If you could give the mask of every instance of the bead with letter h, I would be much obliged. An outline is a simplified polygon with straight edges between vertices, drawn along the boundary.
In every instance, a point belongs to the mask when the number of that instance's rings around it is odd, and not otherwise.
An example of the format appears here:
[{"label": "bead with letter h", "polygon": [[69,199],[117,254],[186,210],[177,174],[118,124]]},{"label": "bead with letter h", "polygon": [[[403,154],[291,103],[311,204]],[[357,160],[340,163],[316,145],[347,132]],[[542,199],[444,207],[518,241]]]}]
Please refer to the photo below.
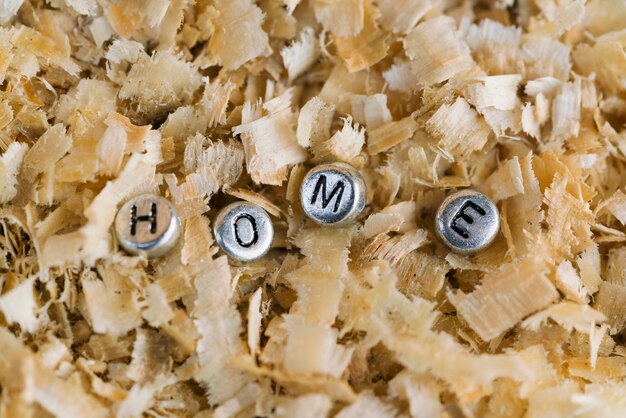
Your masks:
[{"label": "bead with letter h", "polygon": [[365,207],[366,199],[366,188],[364,180],[358,171],[346,163],[321,164],[310,170],[304,178],[300,188],[300,199],[303,210],[308,217],[320,225],[342,226],[355,220]]},{"label": "bead with letter h", "polygon": [[500,225],[499,213],[495,204],[485,194],[472,190],[463,190],[447,197],[440,206],[436,215],[435,232],[440,240],[455,253],[468,255],[475,253],[489,246],[495,239],[499,231]]},{"label": "bead with letter h", "polygon": [[151,194],[143,194],[134,197],[125,203],[119,210],[115,219],[114,226],[118,242],[123,249],[133,255],[144,254],[149,258],[154,258],[163,255],[175,246],[180,234],[180,220],[172,204],[166,199],[160,196]]}]

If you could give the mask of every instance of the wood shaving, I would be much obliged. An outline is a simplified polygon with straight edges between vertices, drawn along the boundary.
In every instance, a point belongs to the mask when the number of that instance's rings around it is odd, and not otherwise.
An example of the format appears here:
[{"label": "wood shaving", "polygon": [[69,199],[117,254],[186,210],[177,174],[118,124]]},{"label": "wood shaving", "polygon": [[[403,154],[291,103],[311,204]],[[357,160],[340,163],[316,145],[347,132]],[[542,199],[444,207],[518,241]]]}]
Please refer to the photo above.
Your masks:
[{"label": "wood shaving", "polygon": [[[626,5],[620,0],[439,1],[435,0],[7,0],[0,2],[0,411],[2,417],[193,417],[200,418],[305,417],[512,417],[619,417],[625,409],[626,245],[626,100]],[[366,209],[352,225],[326,229],[305,218],[298,191],[305,173],[318,163],[351,163],[362,175],[368,188]],[[151,260],[121,252],[112,225],[119,205],[139,193],[156,193],[170,200],[181,218],[180,242],[163,257]],[[501,232],[491,247],[473,256],[454,255],[435,238],[435,211],[448,194],[468,186],[486,193],[500,211]],[[268,255],[252,263],[240,264],[222,254],[212,234],[212,219],[220,208],[238,198],[261,206],[272,216],[276,237]]]},{"label": "wood shaving", "polygon": [[441,16],[420,24],[404,38],[404,47],[407,55],[411,60],[411,70],[414,74],[419,84],[429,86],[446,80],[461,72],[471,69],[474,64],[468,47],[461,37],[452,18],[445,16]]}]

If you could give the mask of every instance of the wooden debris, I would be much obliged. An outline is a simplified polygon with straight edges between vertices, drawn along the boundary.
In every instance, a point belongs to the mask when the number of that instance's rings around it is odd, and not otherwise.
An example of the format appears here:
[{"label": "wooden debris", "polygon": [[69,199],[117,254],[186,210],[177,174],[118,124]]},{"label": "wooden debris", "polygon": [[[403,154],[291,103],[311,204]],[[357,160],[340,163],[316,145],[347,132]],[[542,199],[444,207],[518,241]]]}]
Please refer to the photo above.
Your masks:
[{"label": "wooden debris", "polygon": [[306,152],[297,143],[296,134],[291,124],[292,113],[290,107],[291,94],[287,93],[267,103],[262,108],[270,114],[258,117],[259,109],[248,103],[245,108],[241,124],[233,129],[234,134],[243,136],[244,147],[247,169],[255,183],[279,185],[286,179],[289,166],[306,160]]},{"label": "wooden debris", "polygon": [[[363,26],[358,35],[346,37],[335,37],[334,40],[336,44],[339,55],[343,60],[346,68],[351,73],[367,69],[380,61],[386,56],[388,48],[387,43],[387,34],[379,28],[372,8],[367,1],[363,20]],[[363,4],[363,0],[356,0]],[[349,13],[354,14],[353,9]],[[335,2],[337,4],[344,2]]]},{"label": "wooden debris", "polygon": [[302,74],[315,63],[318,58],[320,53],[313,28],[307,27],[300,34],[300,39],[289,46],[282,49],[280,53],[283,59],[284,65],[288,73],[289,79],[293,80]]},{"label": "wooden debris", "polygon": [[426,131],[431,135],[439,139],[439,146],[456,157],[462,159],[467,157],[471,152],[480,150],[486,145],[490,131],[488,126],[464,98],[457,98],[455,102],[451,105],[443,104],[427,122],[425,126]]},{"label": "wooden debris", "polygon": [[[216,30],[209,43],[209,49],[217,58],[218,63],[229,69],[236,69],[246,62],[259,56],[264,53],[268,47],[268,36],[262,28],[263,12],[250,0],[217,0],[213,6],[216,13],[213,22],[213,26]],[[240,18],[245,15],[245,19]]]},{"label": "wooden debris", "polygon": [[[153,57],[142,56],[131,68],[119,94],[120,98],[130,100],[138,110],[137,116],[148,120],[162,117],[168,112],[183,104],[188,104],[194,93],[200,86],[201,78],[192,66],[182,61],[170,52],[165,51],[156,53]],[[179,75],[174,78],[170,77],[170,71]]]},{"label": "wooden debris", "polygon": [[418,126],[411,116],[395,122],[389,122],[371,131],[370,132],[368,138],[368,152],[373,155],[387,150],[403,141],[412,137]]},{"label": "wooden debris", "polygon": [[407,55],[411,60],[411,70],[415,75],[418,83],[425,86],[429,86],[446,80],[461,72],[471,69],[474,64],[468,47],[462,39],[453,19],[446,16],[441,16],[420,24],[408,34],[404,40],[404,47]]},{"label": "wooden debris", "polygon": [[525,263],[520,264],[514,263],[502,266],[498,271],[487,275],[480,286],[469,294],[458,293],[448,295],[449,299],[461,315],[484,341],[492,340],[515,325],[524,317],[536,311],[545,307],[558,298],[558,293],[546,276],[546,262],[542,260],[540,255],[528,256]]},{"label": "wooden debris", "polygon": [[[450,1],[420,0],[6,0],[0,2],[0,372],[1,417],[118,417],[159,416],[208,418],[293,417],[619,417],[625,409],[626,245],[626,57],[626,6],[622,0]],[[367,205],[358,221],[342,228],[324,228],[308,220],[300,206],[299,188],[305,173],[317,164],[341,161],[356,167],[368,186]],[[435,213],[450,189],[477,188],[498,203],[502,232],[491,247],[471,257],[452,254],[434,237]],[[140,193],[156,193],[170,200],[181,218],[180,242],[164,256],[153,260],[121,252],[111,226],[120,204]],[[214,213],[235,198],[262,206],[272,217],[276,234],[271,252],[253,263],[241,264],[220,255],[211,230]]]},{"label": "wooden debris", "polygon": [[353,124],[352,119],[349,117],[344,120],[344,124],[342,129],[337,131],[334,135],[327,140],[317,141],[313,142],[310,148],[316,160],[322,162],[343,161],[349,163],[353,162],[360,153],[365,141],[365,130],[356,123]]},{"label": "wooden debris", "polygon": [[624,313],[624,302],[626,299],[626,287],[606,282],[601,282],[599,291],[595,297],[594,308],[601,312],[606,316],[608,324],[612,334],[620,332],[626,324],[626,319]]}]

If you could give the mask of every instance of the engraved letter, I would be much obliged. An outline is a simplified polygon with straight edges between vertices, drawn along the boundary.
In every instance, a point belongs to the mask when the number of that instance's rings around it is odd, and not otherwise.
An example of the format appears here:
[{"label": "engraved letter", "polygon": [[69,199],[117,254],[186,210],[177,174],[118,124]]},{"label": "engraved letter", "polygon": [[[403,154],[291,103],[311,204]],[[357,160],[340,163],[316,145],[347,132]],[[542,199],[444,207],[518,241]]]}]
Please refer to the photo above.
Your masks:
[{"label": "engraved letter", "polygon": [[[240,246],[247,248],[253,245],[257,242],[258,238],[258,233],[256,223],[254,217],[248,214],[241,214],[235,219],[234,224],[235,239]],[[245,219],[249,224],[249,228],[252,233],[252,237],[246,241],[240,236],[240,232],[239,230],[241,221],[242,223]],[[243,236],[247,238],[248,233]]]},{"label": "engraved letter", "polygon": [[471,238],[467,230],[458,224],[461,219],[467,224],[473,224],[475,219],[465,212],[469,209],[471,209],[479,215],[484,216],[486,215],[486,211],[482,208],[473,202],[468,199],[463,205],[457,212],[452,219],[450,227],[455,232],[462,237],[466,239]]},{"label": "engraved letter", "polygon": [[333,212],[338,212],[345,186],[344,182],[339,181],[333,189],[328,197],[326,193],[326,175],[321,175],[317,181],[311,201],[312,206],[316,202],[321,190],[322,208],[325,209],[329,205],[332,199],[336,196],[335,204],[333,208]]},{"label": "engraved letter", "polygon": [[153,235],[157,230],[157,205],[154,201],[151,205],[150,211],[148,215],[137,216],[137,207],[134,203],[131,208],[130,233],[132,237],[136,235],[137,222],[150,222],[150,231]]}]

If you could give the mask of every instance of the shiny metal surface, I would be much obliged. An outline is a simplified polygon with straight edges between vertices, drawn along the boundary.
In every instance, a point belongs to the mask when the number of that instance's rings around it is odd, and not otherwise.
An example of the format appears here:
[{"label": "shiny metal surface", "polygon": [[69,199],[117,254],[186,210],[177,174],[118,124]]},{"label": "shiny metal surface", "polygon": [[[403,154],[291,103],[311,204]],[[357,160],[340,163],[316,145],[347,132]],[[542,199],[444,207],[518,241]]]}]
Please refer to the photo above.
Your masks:
[{"label": "shiny metal surface", "polygon": [[355,220],[365,207],[367,195],[365,182],[359,172],[348,164],[339,163],[320,165],[310,170],[304,178],[300,188],[300,201],[306,215],[320,225],[339,226],[344,225]]},{"label": "shiny metal surface", "polygon": [[472,190],[463,190],[448,196],[437,210],[435,230],[438,237],[444,244],[454,252],[460,254],[473,254],[488,247],[494,240],[498,234],[500,227],[499,211],[496,206],[485,194]]},{"label": "shiny metal surface", "polygon": [[160,196],[151,194],[142,194],[134,197],[121,206],[115,218],[114,227],[119,244],[127,252],[134,255],[142,253],[149,258],[155,258],[163,255],[175,246],[180,234],[180,220],[172,204],[166,199]]},{"label": "shiny metal surface", "polygon": [[272,244],[274,233],[272,221],[266,211],[260,207],[246,202],[235,202],[221,209],[213,223],[213,230],[216,242],[227,255],[241,261],[250,262],[260,258],[268,252]]}]

